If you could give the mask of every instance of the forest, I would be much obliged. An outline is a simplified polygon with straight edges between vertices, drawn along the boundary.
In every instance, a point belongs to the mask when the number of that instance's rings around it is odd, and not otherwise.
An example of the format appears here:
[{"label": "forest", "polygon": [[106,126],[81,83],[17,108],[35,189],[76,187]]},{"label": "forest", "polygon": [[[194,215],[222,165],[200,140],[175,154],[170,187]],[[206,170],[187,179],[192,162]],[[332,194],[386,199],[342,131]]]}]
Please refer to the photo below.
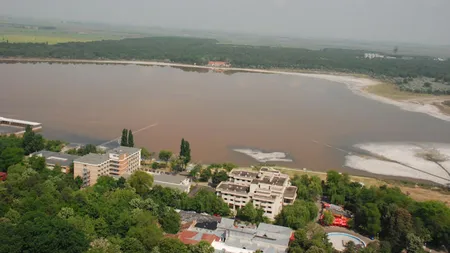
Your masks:
[{"label": "forest", "polygon": [[285,69],[302,69],[324,71],[330,71],[365,74],[378,77],[405,78],[428,77],[447,84],[450,82],[450,61],[438,61],[431,57],[417,56],[412,57],[399,55],[393,53],[390,58],[380,58],[368,59],[363,56],[368,51],[327,48],[320,50],[312,50],[297,48],[223,44],[215,40],[208,39],[181,37],[150,37],[146,38],[131,38],[120,40],[108,40],[88,42],[73,42],[51,45],[35,43],[12,43],[4,42],[0,43],[0,57],[47,58],[70,59],[113,60],[153,60],[169,62],[204,65],[213,60],[227,61],[234,67],[270,69],[280,68]]}]

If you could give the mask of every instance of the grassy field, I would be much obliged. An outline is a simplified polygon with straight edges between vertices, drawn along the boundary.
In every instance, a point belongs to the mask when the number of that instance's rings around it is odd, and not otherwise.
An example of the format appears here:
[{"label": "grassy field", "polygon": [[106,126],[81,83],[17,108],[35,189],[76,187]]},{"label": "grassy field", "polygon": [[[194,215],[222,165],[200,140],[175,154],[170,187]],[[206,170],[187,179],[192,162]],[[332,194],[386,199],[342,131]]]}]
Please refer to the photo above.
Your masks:
[{"label": "grassy field", "polygon": [[436,96],[434,96],[429,94],[415,93],[404,91],[399,90],[394,84],[385,83],[381,83],[376,85],[370,86],[366,88],[366,91],[373,94],[389,98],[396,100],[404,100],[416,98],[431,98]]}]

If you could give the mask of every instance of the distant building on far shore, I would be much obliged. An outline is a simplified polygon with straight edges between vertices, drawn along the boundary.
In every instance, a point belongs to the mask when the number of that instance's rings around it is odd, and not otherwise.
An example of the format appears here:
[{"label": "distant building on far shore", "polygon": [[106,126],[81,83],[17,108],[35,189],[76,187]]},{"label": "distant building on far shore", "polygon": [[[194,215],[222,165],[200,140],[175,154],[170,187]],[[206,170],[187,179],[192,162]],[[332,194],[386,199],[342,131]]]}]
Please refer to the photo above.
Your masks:
[{"label": "distant building on far shore", "polygon": [[96,184],[98,177],[103,176],[111,176],[116,178],[128,175],[140,169],[141,161],[141,149],[137,148],[126,147],[120,146],[109,151],[105,154],[94,154],[92,153],[74,160],[74,178],[80,176],[83,180],[83,187],[91,186]]},{"label": "distant building on far shore", "polygon": [[227,62],[221,61],[209,61],[208,66],[213,67],[231,67],[231,64]]}]

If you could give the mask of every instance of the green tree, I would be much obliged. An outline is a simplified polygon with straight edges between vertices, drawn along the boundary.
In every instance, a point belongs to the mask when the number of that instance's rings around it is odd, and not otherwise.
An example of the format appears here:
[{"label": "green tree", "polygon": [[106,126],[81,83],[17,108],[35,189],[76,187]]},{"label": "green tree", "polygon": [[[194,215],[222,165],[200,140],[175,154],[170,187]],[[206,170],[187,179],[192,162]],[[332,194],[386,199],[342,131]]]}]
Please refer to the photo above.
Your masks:
[{"label": "green tree", "polygon": [[83,181],[81,177],[79,176],[78,176],[74,179],[75,181],[76,186],[77,184],[78,189],[81,188],[82,184],[83,186]]},{"label": "green tree", "polygon": [[33,156],[29,158],[29,166],[37,171],[43,171],[46,167],[46,161],[45,157],[44,157],[33,155]]},{"label": "green tree", "polygon": [[172,238],[163,238],[158,244],[159,252],[162,253],[176,253],[174,252],[181,253],[190,253],[189,248],[183,243],[178,239]]},{"label": "green tree", "polygon": [[[0,252],[64,252],[75,253],[88,251],[89,242],[83,233],[75,228],[64,220],[57,218],[47,218],[43,217],[37,218],[21,222],[13,228],[11,227],[8,229],[4,230],[4,225],[0,226],[0,235],[5,245],[2,245]],[[10,235],[16,235],[12,237],[12,239]],[[67,240],[67,238],[71,238],[71,240]]]},{"label": "green tree", "polygon": [[122,253],[122,252],[119,245],[116,245],[112,243],[107,239],[103,238],[97,238],[90,243],[90,249],[86,252],[91,253]]},{"label": "green tree", "polygon": [[134,147],[134,137],[132,133],[131,128],[128,132],[128,137],[127,141],[128,145],[126,146],[130,147]]},{"label": "green tree", "polygon": [[159,159],[165,162],[168,162],[171,157],[172,157],[173,153],[171,151],[165,150],[161,150],[158,155]]},{"label": "green tree", "polygon": [[124,177],[120,177],[117,181],[117,187],[120,188],[125,188],[126,180]]},{"label": "green tree", "polygon": [[227,181],[229,177],[228,176],[227,172],[222,170],[223,171],[218,171],[216,170],[212,176],[212,180],[213,184],[217,185],[221,182],[223,181]]},{"label": "green tree", "polygon": [[31,126],[28,125],[25,130],[22,143],[25,154],[27,155],[41,150],[44,149],[44,140],[42,136],[43,135],[37,134],[32,130]]},{"label": "green tree", "polygon": [[163,210],[160,215],[159,218],[159,223],[163,229],[165,233],[175,234],[179,231],[181,224],[181,220],[180,216],[174,209],[170,208],[163,208]]},{"label": "green tree", "polygon": [[45,140],[45,147],[43,147],[47,150],[55,152],[60,152],[64,146],[64,142],[63,142],[59,140]]},{"label": "green tree", "polygon": [[318,212],[318,208],[316,206],[314,202],[310,202],[302,200],[296,200],[293,205],[285,206],[282,210],[280,214],[276,217],[275,222],[278,225],[290,227],[295,230],[305,227],[307,224],[315,218]]},{"label": "green tree", "polygon": [[316,246],[313,246],[309,248],[305,253],[325,253],[327,252],[323,249]]},{"label": "green tree", "polygon": [[395,204],[391,204],[385,208],[383,218],[383,229],[381,232],[382,237],[387,239],[391,245],[394,250],[399,252],[406,247],[406,238],[407,234],[411,232],[413,228],[412,218],[410,213],[406,209],[398,208]]},{"label": "green tree", "polygon": [[139,240],[133,237],[125,237],[125,238],[122,242],[121,246],[121,250],[125,253],[144,253],[148,252],[145,250],[145,248]]},{"label": "green tree", "polygon": [[172,171],[180,172],[183,171],[184,167],[183,166],[183,162],[182,158],[176,158],[172,159],[170,163],[170,168],[171,166]]},{"label": "green tree", "polygon": [[198,243],[190,246],[190,252],[193,253],[214,253],[214,249],[208,242],[204,241],[201,241]]},{"label": "green tree", "polygon": [[141,147],[141,155],[143,159],[149,159],[151,158],[151,154],[145,147]]},{"label": "green tree", "polygon": [[247,221],[253,223],[259,224],[259,223],[264,221],[264,210],[260,208],[255,208],[253,204],[249,201],[245,206],[239,209],[236,217],[243,221]]},{"label": "green tree", "polygon": [[153,176],[143,171],[137,171],[132,174],[128,180],[129,185],[134,188],[138,194],[142,196],[148,193],[149,193],[153,183]]},{"label": "green tree", "polygon": [[148,251],[149,251],[156,246],[163,236],[162,230],[158,227],[157,223],[157,219],[153,216],[152,216],[150,212],[145,211],[138,214],[134,220],[136,225],[130,228],[127,234],[128,237],[133,237],[139,240],[146,249]]},{"label": "green tree", "polygon": [[181,141],[180,149],[180,153],[179,157],[181,158],[184,165],[185,167],[191,160],[191,151],[189,142],[184,140],[184,137]]},{"label": "green tree", "polygon": [[195,180],[197,180],[198,177],[200,172],[202,169],[202,165],[200,164],[196,164],[193,169],[189,172],[189,176],[193,178]]},{"label": "green tree", "polygon": [[122,132],[121,140],[120,145],[123,146],[128,146],[128,131],[127,129],[123,129]]},{"label": "green tree", "polygon": [[110,191],[117,188],[118,186],[118,181],[117,181],[113,178],[110,176],[100,176],[99,178],[98,176],[97,182],[94,186],[94,190],[99,193],[102,194],[106,192]]},{"label": "green tree", "polygon": [[377,235],[381,230],[381,223],[380,218],[381,220],[381,215],[378,208],[376,204],[372,203],[367,203],[363,208],[362,213],[363,211],[363,216],[365,220],[365,226],[364,228],[367,232],[368,233],[373,236]]},{"label": "green tree", "polygon": [[199,180],[202,182],[208,182],[212,175],[211,169],[207,168],[201,171]]},{"label": "green tree", "polygon": [[346,253],[358,253],[358,250],[355,243],[353,241],[349,241],[345,244],[345,248],[343,252]]},{"label": "green tree", "polygon": [[24,155],[24,150],[21,148],[11,147],[7,147],[1,152],[0,157],[0,171],[6,172],[9,167],[16,164],[20,163],[23,159]]},{"label": "green tree", "polygon": [[332,213],[329,211],[324,211],[323,216],[323,223],[328,226],[332,225],[334,221],[334,217]]},{"label": "green tree", "polygon": [[420,253],[425,252],[423,248],[423,242],[420,237],[416,236],[414,233],[410,233],[406,235],[407,245],[406,249],[408,253]]}]

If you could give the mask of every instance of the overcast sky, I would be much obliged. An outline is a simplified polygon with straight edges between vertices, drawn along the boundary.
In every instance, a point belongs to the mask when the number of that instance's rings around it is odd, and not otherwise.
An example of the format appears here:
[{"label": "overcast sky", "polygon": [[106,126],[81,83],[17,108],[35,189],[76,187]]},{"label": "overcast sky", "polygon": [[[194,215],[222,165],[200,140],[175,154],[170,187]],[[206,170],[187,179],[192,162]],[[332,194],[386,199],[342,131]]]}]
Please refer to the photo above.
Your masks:
[{"label": "overcast sky", "polygon": [[284,35],[307,38],[326,38],[349,39],[376,41],[396,41],[429,44],[441,44],[450,45],[450,0],[0,0],[0,14],[16,16],[53,18],[68,20],[87,21],[96,21],[114,24],[124,24],[178,28],[203,29],[222,31],[233,31],[257,34]]}]

